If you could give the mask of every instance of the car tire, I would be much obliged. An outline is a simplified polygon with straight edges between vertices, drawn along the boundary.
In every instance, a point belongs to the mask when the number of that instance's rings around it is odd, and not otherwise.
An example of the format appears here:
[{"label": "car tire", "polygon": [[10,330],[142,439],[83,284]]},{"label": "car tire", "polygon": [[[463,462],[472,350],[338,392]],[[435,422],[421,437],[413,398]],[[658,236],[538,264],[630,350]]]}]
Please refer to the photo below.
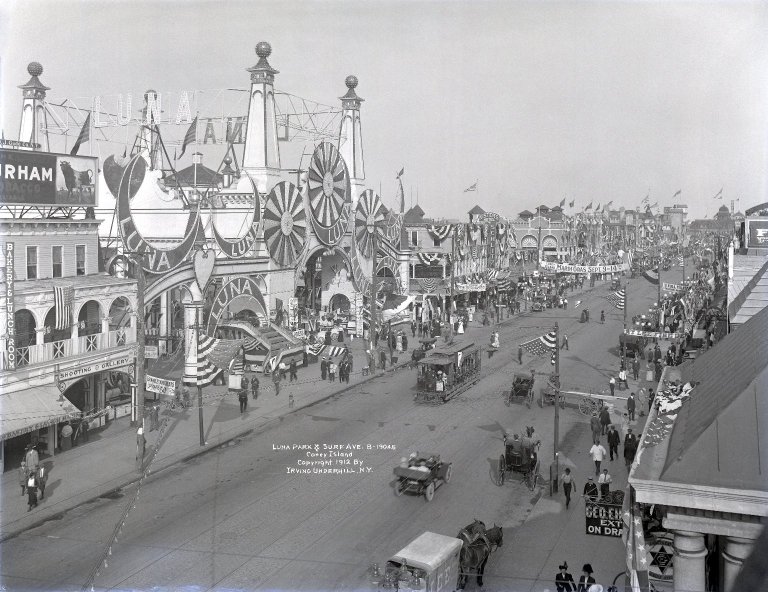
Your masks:
[{"label": "car tire", "polygon": [[451,479],[452,475],[452,465],[449,465],[445,473],[444,480],[445,483],[449,483]]},{"label": "car tire", "polygon": [[394,488],[394,492],[397,497],[399,497],[403,495],[404,491],[403,483],[401,481],[397,481],[399,482],[396,482]]},{"label": "car tire", "polygon": [[427,502],[430,502],[434,498],[435,488],[434,482],[430,482],[426,488],[425,493],[425,497]]}]

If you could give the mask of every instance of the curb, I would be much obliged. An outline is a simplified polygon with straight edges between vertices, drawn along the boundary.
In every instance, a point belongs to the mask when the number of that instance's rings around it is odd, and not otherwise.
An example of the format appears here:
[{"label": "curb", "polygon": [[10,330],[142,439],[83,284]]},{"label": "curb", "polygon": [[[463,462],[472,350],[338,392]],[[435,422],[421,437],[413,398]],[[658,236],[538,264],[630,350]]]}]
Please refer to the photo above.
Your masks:
[{"label": "curb", "polygon": [[[281,418],[308,408],[334,397],[345,393],[357,387],[404,368],[411,362],[407,360],[396,364],[383,371],[378,371],[354,384],[350,384],[339,390],[323,396],[315,400],[286,411],[268,419],[259,425],[245,426],[235,433],[229,434],[218,441],[213,441],[188,453],[184,449],[167,457],[161,461],[159,465],[148,473],[146,481],[151,481],[161,473],[183,463],[208,453],[235,440],[253,433],[259,433],[270,426]],[[132,475],[125,474],[122,479],[118,477],[112,481],[116,483],[107,483],[89,492],[83,492],[74,496],[76,502],[56,510],[49,515],[41,516],[31,523],[15,527],[0,533],[0,543],[15,538],[26,531],[39,527],[52,520],[57,520],[64,516],[67,512],[134,485],[142,478],[137,472]],[[85,499],[76,499],[83,495]]]}]

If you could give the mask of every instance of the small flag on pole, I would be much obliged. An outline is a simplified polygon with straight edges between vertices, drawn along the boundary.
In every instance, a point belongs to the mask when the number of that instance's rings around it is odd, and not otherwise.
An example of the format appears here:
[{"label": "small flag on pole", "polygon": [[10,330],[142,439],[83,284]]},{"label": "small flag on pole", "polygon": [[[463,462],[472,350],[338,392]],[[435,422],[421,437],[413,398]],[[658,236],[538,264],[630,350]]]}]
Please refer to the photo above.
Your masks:
[{"label": "small flag on pole", "polygon": [[573,208],[575,203],[575,200],[571,200],[573,201],[569,202],[569,207]]},{"label": "small flag on pole", "polygon": [[614,293],[609,295],[607,298],[617,309],[622,310],[625,308],[625,292],[623,288],[622,290],[614,292]]},{"label": "small flag on pole", "polygon": [[591,210],[592,208],[592,202],[590,202],[585,208],[585,210]]},{"label": "small flag on pole", "polygon": [[188,145],[196,141],[197,115],[190,125],[186,133],[183,143],[182,147],[182,151],[179,157],[183,156]]},{"label": "small flag on pole", "polygon": [[682,191],[680,190],[678,190],[673,196],[673,198],[679,196],[677,195],[681,195]]},{"label": "small flag on pole", "polygon": [[55,326],[56,330],[64,330],[68,329],[72,326],[73,320],[74,284],[65,284],[63,285],[54,285],[55,322]]},{"label": "small flag on pole", "polygon": [[469,192],[476,191],[477,189],[477,182],[476,182],[464,190],[464,192]]},{"label": "small flag on pole", "polygon": [[72,156],[77,155],[79,149],[82,144],[90,140],[90,125],[91,113],[89,112],[77,139],[70,153]]},{"label": "small flag on pole", "polygon": [[403,177],[404,172],[404,168],[401,168],[401,169],[398,173],[396,178],[399,179],[402,175]]},{"label": "small flag on pole", "polygon": [[717,194],[712,198],[714,199],[722,199],[722,195],[723,189],[722,187]]}]

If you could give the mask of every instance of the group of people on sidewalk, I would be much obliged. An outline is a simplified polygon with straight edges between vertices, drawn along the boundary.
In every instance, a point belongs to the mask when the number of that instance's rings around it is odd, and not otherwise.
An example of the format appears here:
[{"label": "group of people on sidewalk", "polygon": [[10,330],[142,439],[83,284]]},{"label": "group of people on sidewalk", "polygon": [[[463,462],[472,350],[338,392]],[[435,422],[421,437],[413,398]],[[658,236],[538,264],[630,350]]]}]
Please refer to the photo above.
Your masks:
[{"label": "group of people on sidewalk", "polygon": [[323,357],[320,364],[321,380],[326,380],[326,378],[331,382],[335,382],[337,374],[339,381],[349,383],[352,366],[350,359],[346,358],[342,359],[337,365],[334,360]]},{"label": "group of people on sidewalk", "polygon": [[568,564],[564,561],[559,567],[559,571],[555,577],[555,583],[557,592],[602,592],[603,587],[597,584],[593,576],[594,571],[592,567],[589,563],[583,565],[582,574],[579,579],[578,584],[574,581],[573,576],[568,571]]},{"label": "group of people on sidewalk", "polygon": [[19,482],[22,492],[22,496],[27,495],[28,512],[38,505],[38,500],[37,493],[40,492],[40,498],[44,499],[47,476],[45,467],[41,466],[39,462],[39,454],[35,446],[30,444],[26,448],[25,455],[18,470]]}]

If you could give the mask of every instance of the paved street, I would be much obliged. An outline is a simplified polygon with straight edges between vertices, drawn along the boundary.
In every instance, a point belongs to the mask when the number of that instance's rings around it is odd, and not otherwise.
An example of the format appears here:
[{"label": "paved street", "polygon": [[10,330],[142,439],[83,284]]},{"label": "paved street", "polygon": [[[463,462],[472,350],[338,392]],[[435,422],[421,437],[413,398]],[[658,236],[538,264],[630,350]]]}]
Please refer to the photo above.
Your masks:
[{"label": "paved street", "polygon": [[[543,477],[553,454],[553,407],[505,406],[502,395],[517,370],[517,344],[547,332],[557,320],[571,343],[560,360],[564,388],[606,390],[609,375],[618,372],[617,345],[624,318],[606,299],[608,284],[599,281],[594,289],[568,295],[570,308],[526,314],[507,320],[499,327],[502,348],[490,359],[485,355],[480,383],[439,408],[413,404],[414,371],[400,370],[304,409],[282,415],[278,421],[198,457],[155,474],[145,485],[95,583],[96,589],[179,589],[186,584],[214,590],[241,589],[359,589],[368,587],[366,569],[373,561],[381,564],[426,529],[452,536],[475,518],[504,526],[504,545],[491,557],[486,572],[486,590],[551,590],[558,563],[566,559],[576,574],[583,562],[592,562],[599,582],[608,583],[624,567],[621,540],[584,535],[583,503],[565,511],[561,493],[550,499],[547,485],[532,493],[515,478],[498,487],[493,480],[505,430],[513,434],[532,424],[542,441]],[[116,494],[81,506],[2,544],[2,585],[9,589],[79,590],[93,570],[134,491],[130,486]],[[452,481],[437,490],[432,503],[411,495],[394,496],[392,468],[411,451],[435,452],[454,465]],[[339,475],[287,474],[306,453],[289,448],[300,444],[360,446],[350,460],[361,462],[366,471]],[[574,464],[578,491],[592,469],[588,420],[570,406],[560,413],[561,452]],[[639,278],[631,282],[628,317],[645,310],[656,298],[656,287]],[[538,370],[536,394],[551,370],[549,355],[535,358],[525,354],[523,368]],[[623,462],[609,463],[616,489],[626,484],[626,471]],[[486,345],[488,328],[473,326],[465,337]],[[237,415],[237,401],[227,400],[216,413]],[[578,323],[579,309],[589,306],[593,322]],[[606,310],[606,324],[599,324],[600,310]],[[616,413],[623,411],[623,402],[616,403]]]}]

